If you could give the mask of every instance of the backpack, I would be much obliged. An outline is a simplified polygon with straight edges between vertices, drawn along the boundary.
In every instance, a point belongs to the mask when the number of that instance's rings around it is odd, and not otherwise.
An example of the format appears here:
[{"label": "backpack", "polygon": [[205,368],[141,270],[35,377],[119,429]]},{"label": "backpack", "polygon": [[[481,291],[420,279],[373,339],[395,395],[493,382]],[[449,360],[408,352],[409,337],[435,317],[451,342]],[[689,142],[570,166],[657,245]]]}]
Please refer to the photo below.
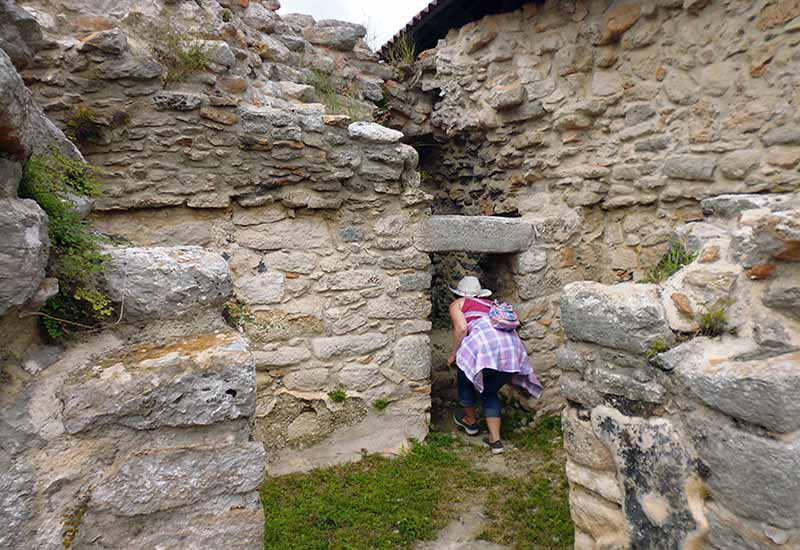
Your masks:
[{"label": "backpack", "polygon": [[494,301],[489,312],[490,322],[495,329],[510,332],[514,331],[520,327],[520,322],[518,316],[511,305]]}]

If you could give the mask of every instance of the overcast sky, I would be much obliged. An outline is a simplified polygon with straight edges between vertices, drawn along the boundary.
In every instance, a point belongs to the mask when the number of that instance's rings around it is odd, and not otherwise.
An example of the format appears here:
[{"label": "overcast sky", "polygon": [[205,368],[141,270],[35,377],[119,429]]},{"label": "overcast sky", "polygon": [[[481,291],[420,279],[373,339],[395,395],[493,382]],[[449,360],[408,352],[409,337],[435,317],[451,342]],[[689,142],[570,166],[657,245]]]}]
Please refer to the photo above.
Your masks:
[{"label": "overcast sky", "polygon": [[280,14],[295,13],[309,14],[318,19],[337,19],[360,23],[366,26],[368,30],[367,38],[373,48],[379,47],[384,43],[407,23],[421,10],[428,4],[430,0],[281,0]]}]

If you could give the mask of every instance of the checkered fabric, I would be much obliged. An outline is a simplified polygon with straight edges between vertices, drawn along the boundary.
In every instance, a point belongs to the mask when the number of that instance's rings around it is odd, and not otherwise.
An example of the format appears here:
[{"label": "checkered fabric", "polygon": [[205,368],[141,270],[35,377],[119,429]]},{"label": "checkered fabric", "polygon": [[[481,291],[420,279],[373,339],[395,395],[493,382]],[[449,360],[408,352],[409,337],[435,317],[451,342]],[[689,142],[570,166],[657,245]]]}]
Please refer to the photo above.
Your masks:
[{"label": "checkered fabric", "polygon": [[514,373],[510,383],[521,387],[536,398],[541,397],[542,389],[523,344],[516,331],[506,331],[496,330],[487,316],[482,316],[469,322],[467,334],[457,352],[456,359],[457,366],[463,371],[479,392],[483,392],[483,369],[490,369],[505,372]]}]

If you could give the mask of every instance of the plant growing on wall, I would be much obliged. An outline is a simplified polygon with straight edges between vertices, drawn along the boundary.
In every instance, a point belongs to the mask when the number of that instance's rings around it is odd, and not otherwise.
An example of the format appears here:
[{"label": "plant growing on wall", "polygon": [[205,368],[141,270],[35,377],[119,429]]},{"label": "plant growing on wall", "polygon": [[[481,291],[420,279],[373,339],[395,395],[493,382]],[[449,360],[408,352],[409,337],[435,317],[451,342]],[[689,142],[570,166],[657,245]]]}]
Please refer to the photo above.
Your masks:
[{"label": "plant growing on wall", "polygon": [[210,62],[206,50],[198,40],[187,34],[177,31],[168,20],[161,25],[149,31],[149,38],[156,56],[166,69],[163,79],[165,84],[184,81],[191,74],[206,70]]},{"label": "plant growing on wall", "polygon": [[386,61],[392,66],[398,69],[410,65],[414,63],[416,59],[416,43],[404,32],[399,39],[395,41],[386,53]]},{"label": "plant growing on wall", "polygon": [[729,326],[728,308],[731,302],[723,300],[720,300],[708,309],[705,313],[701,314],[698,321],[699,325],[699,333],[705,336],[712,337],[720,336],[729,330]]},{"label": "plant growing on wall", "polygon": [[19,190],[20,197],[35,200],[48,216],[51,250],[48,272],[59,280],[59,293],[47,300],[42,310],[43,327],[48,337],[54,341],[64,340],[73,328],[91,328],[114,313],[110,298],[96,286],[95,275],[103,270],[107,256],[99,249],[103,238],[92,231],[76,210],[75,197],[96,197],[100,195],[101,189],[95,178],[95,169],[78,160],[71,159],[54,150],[50,154],[33,156],[26,164]]},{"label": "plant growing on wall", "polygon": [[697,255],[689,252],[684,241],[672,241],[667,252],[660,260],[656,266],[649,270],[640,283],[660,283],[668,279],[683,267],[691,263],[696,259]]},{"label": "plant growing on wall", "polygon": [[89,144],[98,144],[102,139],[102,126],[96,114],[91,109],[81,106],[74,109],[71,116],[66,122],[65,133],[70,140],[78,144],[84,145]]}]

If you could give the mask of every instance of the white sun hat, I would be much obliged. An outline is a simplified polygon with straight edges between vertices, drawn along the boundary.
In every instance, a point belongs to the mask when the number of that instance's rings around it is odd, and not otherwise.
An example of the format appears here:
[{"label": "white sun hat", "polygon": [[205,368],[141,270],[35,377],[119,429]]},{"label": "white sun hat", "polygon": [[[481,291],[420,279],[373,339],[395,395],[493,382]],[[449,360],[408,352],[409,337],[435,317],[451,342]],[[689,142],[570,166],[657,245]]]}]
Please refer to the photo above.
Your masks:
[{"label": "white sun hat", "polygon": [[456,289],[449,287],[451,291],[457,295],[464,297],[487,297],[491,295],[492,291],[488,289],[482,288],[478,278],[473,276],[464,276],[459,282]]}]

